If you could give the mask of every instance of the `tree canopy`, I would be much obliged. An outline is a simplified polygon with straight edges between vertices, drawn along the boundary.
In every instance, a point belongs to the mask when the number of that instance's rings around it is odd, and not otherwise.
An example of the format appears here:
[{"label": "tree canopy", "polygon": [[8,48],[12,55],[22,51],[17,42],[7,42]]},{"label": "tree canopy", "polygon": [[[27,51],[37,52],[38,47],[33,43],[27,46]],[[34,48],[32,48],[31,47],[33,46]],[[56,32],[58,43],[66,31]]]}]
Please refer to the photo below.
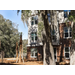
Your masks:
[{"label": "tree canopy", "polygon": [[[4,18],[1,14],[0,17],[0,38],[1,44],[1,48],[0,52],[3,51],[4,51],[5,55],[5,57],[13,57],[16,52],[15,48],[16,50],[16,42],[19,42],[19,33],[17,28],[14,28],[14,23],[11,23],[13,22],[9,20]],[[16,25],[16,24],[15,23],[15,25]]]}]

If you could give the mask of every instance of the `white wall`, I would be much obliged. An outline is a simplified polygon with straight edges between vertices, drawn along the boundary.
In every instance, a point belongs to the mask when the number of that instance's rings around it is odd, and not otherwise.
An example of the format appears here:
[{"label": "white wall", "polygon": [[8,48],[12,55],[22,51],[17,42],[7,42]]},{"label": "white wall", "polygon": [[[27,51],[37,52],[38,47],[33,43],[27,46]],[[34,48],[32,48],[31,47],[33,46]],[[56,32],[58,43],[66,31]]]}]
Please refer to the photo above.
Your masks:
[{"label": "white wall", "polygon": [[[64,18],[64,11],[60,12],[58,15],[59,19],[59,23],[66,23],[64,22],[68,19],[66,18]],[[67,12],[68,14],[69,16],[69,11]]]},{"label": "white wall", "polygon": [[[31,25],[31,17],[29,17],[28,22],[29,23],[28,28],[28,45],[32,43],[31,40],[31,32],[37,32],[38,28],[38,25],[36,24],[37,25],[33,24],[35,25]],[[34,11],[31,12],[33,12],[32,15],[34,14]],[[39,16],[37,15],[36,15],[37,17]]]}]

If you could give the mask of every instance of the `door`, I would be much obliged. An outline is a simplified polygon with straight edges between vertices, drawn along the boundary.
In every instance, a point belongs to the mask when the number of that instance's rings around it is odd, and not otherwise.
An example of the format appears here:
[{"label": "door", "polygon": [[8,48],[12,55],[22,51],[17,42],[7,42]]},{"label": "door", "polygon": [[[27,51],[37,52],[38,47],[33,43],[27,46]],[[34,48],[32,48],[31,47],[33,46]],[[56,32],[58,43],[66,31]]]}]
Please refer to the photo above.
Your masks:
[{"label": "door", "polygon": [[57,60],[57,48],[54,48],[54,57],[56,63]]}]

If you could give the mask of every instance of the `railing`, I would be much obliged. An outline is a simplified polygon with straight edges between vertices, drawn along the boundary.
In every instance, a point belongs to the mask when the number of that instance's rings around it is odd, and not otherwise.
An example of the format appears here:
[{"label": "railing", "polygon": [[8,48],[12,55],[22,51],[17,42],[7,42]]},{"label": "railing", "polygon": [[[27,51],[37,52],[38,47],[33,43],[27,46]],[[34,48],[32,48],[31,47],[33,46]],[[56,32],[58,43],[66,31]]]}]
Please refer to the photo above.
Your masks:
[{"label": "railing", "polygon": [[31,43],[37,43],[37,40],[33,41],[35,40],[31,40]]},{"label": "railing", "polygon": [[[56,36],[57,35],[53,35],[52,38],[52,44],[55,45],[59,45],[59,41]],[[42,43],[42,41],[38,39],[39,40],[32,40],[31,39],[30,44],[38,44]]]}]

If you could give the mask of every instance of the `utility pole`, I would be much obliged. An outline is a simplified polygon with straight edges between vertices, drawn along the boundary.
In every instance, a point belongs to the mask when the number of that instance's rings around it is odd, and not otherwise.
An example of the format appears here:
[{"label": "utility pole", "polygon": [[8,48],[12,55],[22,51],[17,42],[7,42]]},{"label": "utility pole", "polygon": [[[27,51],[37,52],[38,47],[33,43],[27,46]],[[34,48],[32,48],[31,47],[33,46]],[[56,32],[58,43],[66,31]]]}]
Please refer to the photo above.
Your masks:
[{"label": "utility pole", "polygon": [[22,33],[21,31],[20,39],[20,43],[19,54],[19,64],[21,61],[21,57],[22,45]]},{"label": "utility pole", "polygon": [[1,39],[0,41],[0,57],[1,55]]},{"label": "utility pole", "polygon": [[17,61],[15,62],[18,62],[18,42],[16,42],[16,57]]},{"label": "utility pole", "polygon": [[4,54],[2,50],[1,49],[1,39],[0,42],[0,46],[1,58],[3,64],[3,58]]},{"label": "utility pole", "polygon": [[1,52],[2,56],[2,64],[3,62],[3,58],[4,54],[2,50]]},{"label": "utility pole", "polygon": [[22,61],[23,59],[23,44],[22,46]]},{"label": "utility pole", "polygon": [[1,50],[1,39],[0,41],[0,52]]},{"label": "utility pole", "polygon": [[23,53],[23,44],[22,46],[22,60],[24,64]]}]

